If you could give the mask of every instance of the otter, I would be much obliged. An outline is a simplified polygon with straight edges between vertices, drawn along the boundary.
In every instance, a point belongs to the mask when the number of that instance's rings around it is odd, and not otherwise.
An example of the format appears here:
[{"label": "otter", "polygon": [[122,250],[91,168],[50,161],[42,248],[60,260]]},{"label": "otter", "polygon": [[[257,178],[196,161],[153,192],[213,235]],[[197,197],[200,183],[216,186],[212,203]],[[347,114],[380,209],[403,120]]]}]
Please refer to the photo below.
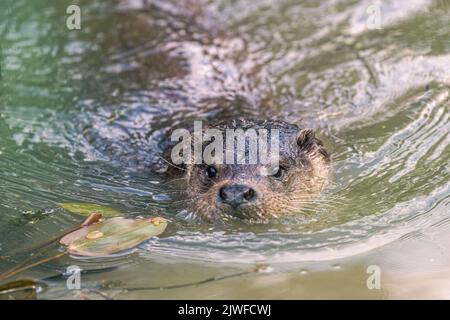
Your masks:
[{"label": "otter", "polygon": [[[322,143],[315,135],[313,130],[276,120],[251,120],[252,116],[267,119],[283,115],[279,110],[285,102],[278,99],[271,81],[265,77],[271,72],[259,72],[259,61],[253,61],[253,53],[247,47],[245,38],[240,39],[239,34],[229,39],[227,30],[221,29],[215,18],[202,5],[194,12],[182,7],[153,2],[147,10],[118,13],[119,28],[104,44],[109,51],[120,53],[117,59],[106,59],[106,66],[119,64],[138,66],[124,73],[125,78],[108,75],[107,79],[117,78],[120,83],[113,83],[120,97],[123,88],[123,100],[113,98],[111,103],[97,108],[95,103],[89,116],[80,125],[90,159],[103,159],[116,163],[142,175],[149,173],[149,179],[161,181],[165,187],[171,182],[185,183],[177,190],[172,190],[176,195],[178,191],[187,192],[186,209],[203,220],[215,220],[227,217],[239,219],[264,220],[301,212],[322,189],[326,185],[330,162],[330,158]],[[226,120],[209,125],[225,134],[226,129],[279,129],[280,135],[279,152],[279,165],[272,168],[262,164],[189,164],[181,165],[173,163],[170,156],[171,142],[168,136],[176,127],[187,128],[198,118],[212,120]],[[185,198],[176,203],[185,204]]]},{"label": "otter", "polygon": [[257,120],[239,119],[211,125],[204,129],[213,128],[225,135],[227,129],[241,129],[245,131],[249,129],[278,129],[279,135],[279,158],[278,165],[272,168],[262,164],[228,164],[218,163],[208,164],[204,163],[196,164],[192,162],[181,166],[174,165],[168,155],[171,148],[167,148],[165,158],[171,165],[167,171],[182,177],[176,181],[183,181],[188,195],[188,210],[201,219],[209,221],[226,218],[243,219],[257,221],[270,219],[301,212],[303,205],[308,203],[314,196],[318,195],[327,183],[330,164],[330,157],[323,144],[315,135],[314,129],[300,128],[296,125],[277,120]]}]

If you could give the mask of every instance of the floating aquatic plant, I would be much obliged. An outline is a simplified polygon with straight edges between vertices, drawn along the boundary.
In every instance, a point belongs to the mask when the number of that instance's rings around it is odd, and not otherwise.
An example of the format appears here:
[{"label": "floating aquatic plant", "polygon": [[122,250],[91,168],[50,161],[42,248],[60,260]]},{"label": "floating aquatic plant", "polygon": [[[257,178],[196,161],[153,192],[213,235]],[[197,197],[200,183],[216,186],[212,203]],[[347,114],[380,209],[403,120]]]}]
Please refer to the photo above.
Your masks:
[{"label": "floating aquatic plant", "polygon": [[[29,269],[64,256],[68,253],[85,256],[105,256],[129,249],[133,248],[151,237],[161,234],[165,229],[167,225],[167,220],[159,217],[144,219],[127,219],[119,217],[103,220],[101,213],[93,212],[78,226],[67,231],[37,246],[36,251],[32,256],[18,264],[14,267],[0,274],[0,282],[12,276]],[[43,254],[48,247],[59,239],[61,244],[66,246],[67,250],[34,262],[32,262],[35,258]],[[16,290],[15,285],[20,286],[23,284],[19,283],[9,283],[13,286],[10,290]],[[10,287],[2,288],[3,292],[9,292]]]},{"label": "floating aquatic plant", "polygon": [[94,212],[102,214],[103,217],[106,218],[114,217],[124,215],[119,211],[110,207],[97,204],[77,202],[71,203],[60,203],[59,206],[68,211],[72,213],[79,214],[83,216],[87,216]]},{"label": "floating aquatic plant", "polygon": [[138,219],[127,219],[120,217],[116,217],[84,227],[64,236],[59,242],[66,246],[69,252],[76,255],[89,256],[104,256],[112,254],[132,248],[138,245],[151,237],[161,234],[165,229],[167,225],[167,221],[162,218]]}]

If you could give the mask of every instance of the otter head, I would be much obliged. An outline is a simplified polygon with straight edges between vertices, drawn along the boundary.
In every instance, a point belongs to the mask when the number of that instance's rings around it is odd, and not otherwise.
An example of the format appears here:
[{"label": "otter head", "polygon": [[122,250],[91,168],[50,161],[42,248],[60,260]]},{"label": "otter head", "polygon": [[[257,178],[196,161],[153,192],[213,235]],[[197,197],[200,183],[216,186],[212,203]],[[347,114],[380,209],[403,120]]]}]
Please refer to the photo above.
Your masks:
[{"label": "otter head", "polygon": [[[264,164],[260,163],[252,164],[203,163],[186,165],[185,174],[187,181],[187,190],[191,202],[190,211],[204,219],[209,220],[220,219],[224,217],[231,217],[255,220],[264,220],[301,212],[303,206],[309,202],[311,198],[318,194],[326,183],[329,165],[329,157],[320,140],[316,138],[313,129],[301,129],[294,125],[279,121],[251,121],[239,120],[211,127],[224,134],[224,142],[227,129],[256,129],[277,129],[279,142],[277,164]],[[224,153],[230,151],[225,148]],[[269,157],[273,156],[269,151]]]}]

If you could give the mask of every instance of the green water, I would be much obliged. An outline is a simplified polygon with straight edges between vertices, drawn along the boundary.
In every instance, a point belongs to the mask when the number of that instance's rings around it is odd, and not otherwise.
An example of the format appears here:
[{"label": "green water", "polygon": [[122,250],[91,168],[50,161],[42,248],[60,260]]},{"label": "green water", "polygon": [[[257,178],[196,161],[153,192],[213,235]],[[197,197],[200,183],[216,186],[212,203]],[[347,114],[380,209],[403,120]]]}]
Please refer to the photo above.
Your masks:
[{"label": "green water", "polygon": [[[25,250],[79,223],[82,219],[58,208],[58,202],[82,201],[112,206],[130,217],[160,215],[172,221],[164,234],[128,252],[109,258],[82,259],[71,255],[22,273],[19,278],[45,279],[38,297],[43,299],[78,298],[223,298],[449,298],[450,160],[450,1],[381,1],[379,25],[368,23],[371,1],[102,1],[77,1],[81,9],[81,30],[66,29],[66,8],[72,1],[40,0],[0,1],[0,270],[5,270],[30,254]],[[149,171],[163,135],[177,126],[190,125],[197,119],[227,119],[239,116],[280,119],[316,129],[333,158],[332,182],[316,207],[304,219],[276,221],[261,226],[238,222],[228,225],[193,223],[182,218],[183,202],[170,190],[164,177]],[[67,290],[65,277],[59,275],[73,264],[88,272],[82,275],[82,291]],[[366,285],[369,265],[381,267],[381,290],[369,290]],[[247,272],[247,274],[207,282],[202,285],[160,290],[151,289]],[[263,265],[265,272],[253,272],[254,267]]]}]

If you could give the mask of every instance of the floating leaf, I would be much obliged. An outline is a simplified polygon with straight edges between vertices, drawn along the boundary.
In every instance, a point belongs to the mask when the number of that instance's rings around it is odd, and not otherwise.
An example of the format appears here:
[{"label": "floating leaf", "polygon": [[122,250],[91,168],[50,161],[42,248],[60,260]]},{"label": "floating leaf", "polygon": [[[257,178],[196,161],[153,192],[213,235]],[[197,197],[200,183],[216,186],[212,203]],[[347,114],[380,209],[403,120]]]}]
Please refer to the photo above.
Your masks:
[{"label": "floating leaf", "polygon": [[60,207],[72,213],[76,213],[81,215],[86,216],[93,212],[102,214],[104,218],[120,216],[123,214],[121,212],[115,209],[109,207],[96,204],[88,203],[60,203]]},{"label": "floating leaf", "polygon": [[90,232],[86,235],[86,239],[91,240],[97,239],[101,237],[103,237],[104,234],[101,231],[95,230],[91,232]]},{"label": "floating leaf", "polygon": [[149,238],[161,234],[165,229],[167,225],[167,220],[160,218],[140,219],[136,220],[119,217],[115,217],[80,229],[68,234],[61,239],[60,243],[67,246],[69,253],[86,256],[103,256],[108,255],[132,248],[138,245]]},{"label": "floating leaf", "polygon": [[18,300],[29,299],[36,299],[37,295],[37,291],[38,285],[32,280],[19,280],[4,284],[0,286],[0,300],[9,300],[14,299]]}]

